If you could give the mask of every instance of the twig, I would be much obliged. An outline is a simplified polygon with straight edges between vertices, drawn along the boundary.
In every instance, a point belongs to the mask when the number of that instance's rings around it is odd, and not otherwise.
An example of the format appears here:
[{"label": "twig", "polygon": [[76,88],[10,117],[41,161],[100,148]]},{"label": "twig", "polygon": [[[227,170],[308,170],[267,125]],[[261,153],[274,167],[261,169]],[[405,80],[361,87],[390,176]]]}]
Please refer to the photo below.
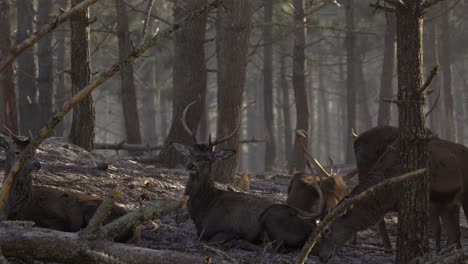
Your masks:
[{"label": "twig", "polygon": [[202,243],[201,245],[200,243],[200,248],[205,251],[211,253],[213,253],[226,260],[231,263],[238,263],[238,261],[231,257],[227,254],[221,250],[218,249],[207,245]]},{"label": "twig", "polygon": [[73,17],[73,16],[99,1],[100,0],[85,0],[80,3],[72,7],[58,16],[52,21],[44,25],[31,35],[20,43],[15,46],[6,57],[0,59],[0,73],[19,56],[23,52],[34,44],[61,24]]},{"label": "twig", "polygon": [[343,214],[347,209],[351,207],[360,200],[368,198],[372,195],[391,185],[397,184],[401,182],[421,175],[426,172],[426,168],[424,168],[396,177],[391,178],[384,181],[375,185],[364,192],[352,197],[345,200],[332,210],[317,226],[309,237],[307,241],[302,249],[296,262],[299,264],[303,264],[311,250],[314,246],[319,238],[322,231],[326,229],[333,221]]},{"label": "twig", "polygon": [[349,244],[345,244],[344,246],[349,248],[365,250],[374,251],[381,251],[387,253],[393,253],[397,251],[394,249],[389,249],[377,247],[369,246],[355,245]]},{"label": "twig", "polygon": [[142,37],[140,43],[140,45],[146,41],[149,24],[150,19],[152,10],[153,9],[154,1],[155,0],[150,0],[148,3],[147,11],[147,15],[145,19],[143,28]]},{"label": "twig", "polygon": [[142,56],[147,50],[161,41],[167,38],[173,33],[191,22],[198,17],[219,7],[223,1],[220,0],[216,0],[211,3],[197,10],[188,16],[180,23],[174,24],[155,36],[150,40],[134,51],[124,60],[111,66],[108,70],[103,73],[93,82],[81,90],[66,103],[64,104],[62,112],[58,112],[51,118],[46,127],[42,128],[39,132],[39,135],[33,140],[31,142],[15,163],[9,173],[0,193],[0,210],[3,210],[4,207],[14,180],[16,176],[28,159],[34,155],[35,151],[45,138],[47,138],[49,134],[63,119],[66,113],[67,113],[75,106],[85,98],[90,95],[92,91],[109,79],[123,68],[131,63],[136,59]]},{"label": "twig", "polygon": [[444,0],[428,0],[424,1],[424,2],[422,6],[423,9],[426,9],[431,7],[439,2],[443,1]]},{"label": "twig", "polygon": [[437,73],[438,71],[439,66],[437,65],[435,65],[431,71],[428,77],[425,82],[422,86],[418,91],[418,94],[422,94],[430,85],[433,79]]},{"label": "twig", "polygon": [[80,231],[79,235],[87,237],[88,236],[97,236],[101,228],[102,224],[109,215],[116,199],[121,195],[121,190],[116,186],[111,192],[101,203],[88,224],[86,228]]},{"label": "twig", "polygon": [[382,101],[388,103],[392,103],[398,105],[400,104],[400,101],[395,99],[382,99]]},{"label": "twig", "polygon": [[436,91],[438,92],[437,95],[436,99],[433,105],[429,111],[425,114],[425,117],[428,117],[431,113],[434,109],[435,110],[436,107],[439,101],[440,97],[440,90]]},{"label": "twig", "polygon": [[180,201],[156,201],[147,206],[140,208],[129,213],[111,222],[106,225],[101,229],[103,236],[107,238],[112,239],[119,235],[119,230],[127,230],[133,226],[136,226],[144,222],[155,218],[155,217],[163,215],[173,211],[176,211],[180,206],[182,202]]},{"label": "twig", "polygon": [[97,263],[114,264],[127,264],[105,253],[92,250],[89,249],[84,252],[86,256],[87,256],[93,260]]}]

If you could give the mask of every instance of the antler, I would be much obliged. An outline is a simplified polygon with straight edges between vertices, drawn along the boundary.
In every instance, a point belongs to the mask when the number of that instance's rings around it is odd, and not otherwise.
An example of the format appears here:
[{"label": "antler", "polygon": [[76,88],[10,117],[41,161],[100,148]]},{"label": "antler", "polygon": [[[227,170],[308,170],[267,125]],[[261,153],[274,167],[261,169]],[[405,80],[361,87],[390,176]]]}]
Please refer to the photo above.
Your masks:
[{"label": "antler", "polygon": [[181,120],[182,124],[184,128],[187,132],[192,138],[194,141],[194,143],[197,143],[196,137],[192,131],[191,131],[186,123],[185,118],[186,120],[186,114],[189,108],[199,100],[200,99],[196,99],[196,100],[187,105],[183,111],[183,114]]},{"label": "antler", "polygon": [[240,118],[237,123],[237,125],[234,131],[225,137],[220,139],[216,139],[215,142],[211,143],[211,134],[210,137],[209,144],[210,146],[214,146],[222,143],[228,140],[234,136],[238,131],[240,127]]},{"label": "antler", "polygon": [[326,172],[326,171],[320,163],[315,159],[311,153],[307,151],[307,150],[304,145],[303,148],[303,150],[306,155],[306,159],[311,160],[312,160],[314,165],[321,175],[325,177],[330,177],[330,174]]},{"label": "antler", "polygon": [[353,139],[355,139],[359,136],[358,135],[355,130],[356,129],[352,128],[351,131]]}]

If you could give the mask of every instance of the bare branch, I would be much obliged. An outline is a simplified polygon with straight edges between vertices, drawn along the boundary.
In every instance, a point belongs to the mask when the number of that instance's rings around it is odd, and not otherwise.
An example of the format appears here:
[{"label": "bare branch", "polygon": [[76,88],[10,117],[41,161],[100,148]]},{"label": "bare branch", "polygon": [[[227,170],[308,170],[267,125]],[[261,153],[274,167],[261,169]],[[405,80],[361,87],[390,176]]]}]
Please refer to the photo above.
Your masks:
[{"label": "bare branch", "polygon": [[152,11],[154,3],[154,0],[149,0],[147,10],[148,8],[147,14],[145,18],[143,29],[142,36],[140,43],[140,45],[146,41],[149,24]]},{"label": "bare branch", "polygon": [[388,6],[382,5],[378,2],[374,3],[370,3],[369,6],[376,9],[385,11],[386,12],[390,12],[392,13],[396,11],[395,8],[390,7]]},{"label": "bare branch", "polygon": [[439,68],[439,65],[435,65],[431,71],[428,77],[425,82],[422,86],[418,91],[419,94],[422,94],[430,85],[433,79],[437,73]]},{"label": "bare branch", "polygon": [[152,37],[152,39],[145,43],[139,48],[134,51],[124,60],[113,65],[90,84],[81,90],[66,103],[64,104],[62,112],[58,112],[51,118],[46,127],[42,128],[39,132],[39,134],[28,146],[15,163],[7,176],[6,181],[4,181],[0,194],[0,210],[3,209],[8,198],[13,183],[16,176],[25,164],[28,159],[34,155],[35,151],[45,138],[46,139],[51,131],[62,121],[66,113],[67,113],[75,106],[94,91],[98,87],[117,73],[124,67],[143,55],[147,50],[161,41],[168,38],[173,33],[185,26],[201,15],[209,12],[217,8],[221,5],[221,0],[216,0],[211,3],[195,11],[189,15],[180,23],[172,25],[160,33]]},{"label": "bare branch", "polygon": [[73,16],[99,1],[100,0],[85,0],[65,11],[57,17],[52,21],[44,25],[31,35],[20,43],[15,46],[6,57],[0,59],[0,73],[19,56],[23,52],[34,44],[61,24],[73,17]]},{"label": "bare branch", "polygon": [[442,1],[444,0],[426,0],[422,5],[423,10],[429,8]]},{"label": "bare branch", "polygon": [[425,168],[410,172],[400,176],[391,178],[384,181],[380,183],[375,185],[364,192],[357,195],[344,200],[327,215],[317,226],[309,237],[306,243],[302,249],[296,262],[298,264],[303,264],[311,250],[314,246],[319,238],[321,233],[336,219],[343,214],[346,210],[354,205],[358,201],[364,199],[370,199],[372,195],[381,192],[381,190],[389,186],[398,184],[402,182],[419,176],[424,174],[427,169]]},{"label": "bare branch", "polygon": [[436,91],[438,92],[436,99],[433,105],[430,109],[425,115],[425,117],[428,117],[433,110],[435,110],[436,107],[439,101],[440,97],[440,90]]},{"label": "bare branch", "polygon": [[400,104],[400,101],[395,99],[382,99],[382,101],[388,103],[392,103],[398,105]]}]

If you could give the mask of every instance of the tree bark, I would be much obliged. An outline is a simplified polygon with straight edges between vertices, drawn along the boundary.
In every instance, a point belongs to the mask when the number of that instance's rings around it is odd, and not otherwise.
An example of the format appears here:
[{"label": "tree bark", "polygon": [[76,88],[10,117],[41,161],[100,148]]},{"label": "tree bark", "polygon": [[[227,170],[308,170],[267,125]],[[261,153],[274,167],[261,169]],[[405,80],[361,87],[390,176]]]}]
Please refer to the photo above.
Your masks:
[{"label": "tree bark", "polygon": [[[286,164],[288,164],[288,162],[292,156],[292,132],[291,134],[292,129],[290,108],[290,104],[289,85],[287,79],[287,68],[286,61],[287,55],[283,53],[280,56],[280,85],[282,93],[282,111],[284,123],[283,127],[284,131],[284,156]],[[285,52],[287,46],[284,40],[281,44],[281,52]]]},{"label": "tree bark", "polygon": [[356,41],[354,31],[354,0],[347,0],[345,8],[346,30],[346,36],[345,40],[346,46],[346,60],[347,76],[346,80],[347,100],[347,123],[346,136],[347,140],[346,145],[346,163],[351,164],[355,162],[353,147],[354,138],[353,140],[352,130],[356,128],[356,80],[356,66],[355,64],[357,60],[356,45]]},{"label": "tree bark", "polygon": [[276,161],[276,149],[274,137],[273,126],[274,119],[273,114],[273,58],[272,33],[273,1],[269,0],[264,0],[264,22],[265,24],[263,34],[263,40],[265,44],[263,48],[264,56],[263,61],[264,65],[263,72],[264,104],[264,127],[265,131],[264,134],[266,142],[265,151],[265,171],[271,171]]},{"label": "tree bark", "polygon": [[156,109],[156,93],[158,84],[157,81],[158,74],[157,69],[157,59],[154,53],[151,62],[150,61],[151,67],[150,73],[151,79],[151,85],[147,87],[143,88],[142,95],[143,93],[142,104],[142,118],[143,138],[145,143],[150,144],[156,144],[158,141],[158,134],[156,131],[156,120],[157,116]]},{"label": "tree bark", "polygon": [[[452,56],[451,35],[449,21],[449,17],[452,11],[447,11],[442,15],[441,22],[441,27],[442,31],[440,37],[440,49],[441,47],[440,56],[441,67],[443,78],[443,88],[445,116],[444,121],[445,119],[445,128],[440,132],[446,132],[442,134],[448,141],[456,142],[457,137],[456,136],[455,124],[454,111],[454,104],[452,82],[452,69],[451,71]],[[448,6],[447,1],[442,1],[441,6],[442,10],[448,10]]]},{"label": "tree bark", "polygon": [[[400,137],[398,142],[400,161],[402,165],[402,173],[416,170],[427,166],[428,151],[427,146],[425,124],[425,116],[423,109],[425,97],[418,91],[422,85],[422,31],[423,19],[421,10],[422,0],[407,0],[396,8],[397,30],[398,88]],[[420,179],[406,181],[402,187],[402,197],[399,207],[399,230],[398,235],[396,263],[407,263],[418,257],[422,257],[429,249],[428,237],[429,203],[429,197],[428,193],[429,183],[426,172]]]},{"label": "tree bark", "polygon": [[[69,63],[66,59],[66,35],[68,35],[64,32],[55,32],[54,36],[57,42],[57,52],[56,63],[53,64],[56,68],[56,73],[57,77],[56,82],[56,88],[54,96],[55,103],[54,107],[54,111],[56,112],[60,111],[62,106],[66,99],[71,97],[71,89],[65,85],[65,77],[66,79],[65,69],[67,69]],[[59,124],[55,130],[55,134],[58,136],[64,136],[66,132],[66,128],[69,129],[71,121],[69,116],[64,118],[64,121]],[[60,0],[58,2],[59,8],[66,10],[68,7],[68,0]],[[64,29],[69,29],[68,26],[63,25],[59,28]]]},{"label": "tree bark", "polygon": [[[438,51],[437,24],[434,20],[425,25],[426,30],[424,36],[424,54],[425,72],[429,72],[434,66],[439,64]],[[441,93],[440,88],[440,78],[437,74],[432,81],[430,89],[433,91],[428,97],[428,108],[435,107],[429,116],[429,126],[432,132],[436,134],[440,134],[440,128],[441,122],[440,118],[442,111],[442,102],[436,102],[437,95]]]},{"label": "tree bark", "polygon": [[[130,144],[140,144],[141,142],[140,126],[136,94],[136,89],[134,79],[134,74],[133,65],[131,64],[121,69],[120,75],[121,83],[121,92],[122,108],[124,116],[124,122],[126,137],[126,142]],[[129,18],[125,4],[120,0],[115,0],[116,13],[117,17],[117,33],[119,49],[119,56],[120,60],[125,59],[133,50],[130,37],[129,24]],[[142,154],[137,152],[136,152],[132,154]]]},{"label": "tree bark", "polygon": [[[38,116],[39,126],[41,127],[45,125],[52,116],[53,111],[52,98],[54,89],[53,72],[52,34],[47,34],[38,44],[38,63],[39,75],[38,79],[39,101],[40,112]],[[48,23],[50,20],[52,8],[52,0],[44,0],[38,6],[38,26]]]},{"label": "tree bark", "polygon": [[[76,94],[90,83],[91,75],[90,64],[91,62],[89,46],[90,39],[89,26],[89,7],[85,11],[81,12],[71,19],[71,52],[71,69],[72,95]],[[93,151],[94,144],[95,111],[93,97],[89,95],[73,109],[73,114],[72,127],[70,133],[69,138],[72,143],[81,147],[89,151]],[[81,0],[72,0],[72,5],[75,5],[81,2]]]},{"label": "tree bark", "polygon": [[324,67],[320,64],[318,70],[319,72],[318,76],[319,82],[319,86],[320,102],[319,102],[321,109],[320,117],[322,121],[320,124],[322,129],[320,136],[320,141],[326,146],[324,151],[325,155],[331,155],[330,141],[330,137],[332,129],[330,125],[330,118],[328,106],[329,100],[326,93],[327,87],[325,84],[325,76]]},{"label": "tree bark", "polygon": [[[34,118],[38,112],[37,81],[36,83],[37,72],[36,61],[33,48],[29,48],[23,52],[23,54],[19,56],[17,61],[18,65],[17,75],[18,77],[18,99],[19,109],[20,131],[21,135],[30,135],[30,133],[35,134],[38,130],[38,119]],[[19,0],[16,2],[17,8],[18,27],[16,37],[16,42],[19,43],[28,37],[34,30],[33,24],[35,13],[33,5],[33,1],[27,0]]]},{"label": "tree bark", "polygon": [[365,50],[368,48],[364,46],[359,48],[359,53],[357,57],[356,64],[356,68],[357,74],[356,79],[357,83],[356,89],[358,93],[360,98],[359,107],[361,126],[357,131],[364,131],[369,129],[373,127],[372,122],[372,116],[370,112],[368,91],[365,77],[364,76],[364,66],[363,62],[365,59]]},{"label": "tree bark", "polygon": [[[250,5],[248,0],[228,0],[223,2],[226,9],[219,9],[217,13],[216,24],[216,48],[218,71],[218,102],[217,137],[219,138],[230,134],[241,120],[242,95],[244,90],[246,75],[248,43],[250,28]],[[214,179],[224,183],[231,182],[240,156],[238,154],[227,160],[214,163],[213,173]],[[239,144],[239,133],[227,141],[217,146],[220,149],[227,148],[238,150]]]},{"label": "tree bark", "polygon": [[294,35],[293,60],[293,84],[296,107],[296,115],[297,121],[296,126],[296,130],[303,130],[307,132],[307,138],[295,136],[294,145],[288,168],[289,174],[296,170],[299,171],[305,171],[305,160],[302,149],[303,145],[308,146],[310,131],[310,113],[309,96],[307,95],[306,72],[307,72],[305,52],[307,35],[306,26],[306,20],[304,12],[305,6],[305,0],[293,0],[294,12],[294,24],[295,28]]},{"label": "tree bark", "polygon": [[[6,126],[16,134],[17,134],[18,130],[16,100],[14,80],[13,65],[10,64],[4,71],[0,73],[0,88],[2,95],[2,101],[0,104],[2,107],[0,111],[2,111],[3,124]],[[9,0],[0,0],[0,10],[3,10],[0,13],[0,58],[4,57],[8,53],[11,48],[11,42],[10,38],[11,34],[10,23],[10,11]]]},{"label": "tree bark", "polygon": [[391,112],[392,104],[383,101],[386,99],[391,99],[393,96],[393,76],[395,61],[395,41],[396,27],[394,14],[388,13],[386,16],[388,20],[386,26],[385,36],[384,41],[384,56],[383,60],[382,69],[381,81],[380,85],[378,117],[377,124],[379,126],[390,125],[391,121]]},{"label": "tree bark", "polygon": [[[173,115],[170,130],[165,142],[165,147],[161,150],[159,158],[162,164],[168,167],[174,167],[183,161],[183,157],[172,147],[171,140],[185,144],[189,144],[193,143],[190,135],[184,129],[182,125],[181,120],[184,108],[192,102],[200,98],[200,101],[193,105],[187,114],[186,121],[189,128],[196,135],[201,115],[202,109],[205,103],[207,76],[204,47],[206,28],[206,15],[203,15],[175,34],[174,49],[175,58],[174,61],[173,84],[173,102],[172,111]],[[179,21],[195,9],[206,4],[207,0],[181,0],[176,3],[174,10],[174,21]]]}]

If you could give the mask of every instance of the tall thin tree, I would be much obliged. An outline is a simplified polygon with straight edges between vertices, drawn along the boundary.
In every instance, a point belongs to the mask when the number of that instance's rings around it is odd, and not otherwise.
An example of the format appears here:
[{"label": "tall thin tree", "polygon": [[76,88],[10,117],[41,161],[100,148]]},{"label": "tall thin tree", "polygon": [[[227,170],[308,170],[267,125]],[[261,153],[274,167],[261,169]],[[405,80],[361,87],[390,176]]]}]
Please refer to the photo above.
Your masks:
[{"label": "tall thin tree", "polygon": [[[38,112],[38,95],[36,77],[37,79],[37,66],[34,54],[34,48],[29,48],[23,52],[23,54],[18,57],[18,67],[17,74],[19,116],[20,124],[20,133],[26,135],[35,134],[38,129],[38,125],[37,118],[33,118]],[[33,1],[29,0],[19,0],[16,2],[17,12],[17,19],[18,23],[16,35],[16,42],[19,43],[33,33],[34,29],[33,23],[35,16]]]},{"label": "tall thin tree", "polygon": [[[134,79],[134,74],[133,65],[131,64],[123,68],[120,73],[121,85],[121,91],[122,109],[124,116],[124,122],[126,137],[126,141],[131,144],[141,144],[141,139],[140,126],[136,94],[136,89]],[[119,56],[120,60],[125,59],[133,50],[130,36],[129,21],[127,6],[120,0],[115,0],[117,27],[117,33],[119,49]]]},{"label": "tall thin tree", "polygon": [[377,125],[380,126],[386,125],[390,125],[391,121],[391,110],[392,104],[384,101],[386,99],[391,99],[393,96],[393,75],[395,63],[395,40],[396,30],[395,15],[392,13],[387,13],[386,16],[387,20],[384,41],[384,56],[382,66],[382,70],[380,86],[379,99],[379,103]]},{"label": "tall thin tree", "polygon": [[307,35],[306,24],[307,23],[304,11],[305,7],[305,0],[293,0],[294,12],[294,37],[293,60],[293,84],[296,107],[296,115],[297,121],[296,126],[296,130],[303,130],[308,133],[306,138],[301,137],[296,135],[293,150],[288,169],[291,174],[294,170],[305,171],[305,159],[303,153],[302,147],[308,145],[310,130],[310,115],[309,96],[307,95],[306,72],[307,72],[305,51]]},{"label": "tall thin tree", "polygon": [[[53,73],[52,40],[52,34],[47,34],[38,44],[38,68],[39,72],[38,79],[39,101],[40,113],[38,117],[39,119],[39,126],[44,126],[52,116],[53,110],[53,94],[54,88]],[[53,1],[51,0],[43,0],[38,6],[38,26],[48,23],[50,20]]]},{"label": "tall thin tree", "polygon": [[[71,70],[72,94],[76,94],[90,83],[91,75],[90,64],[91,62],[89,44],[90,46],[89,17],[89,9],[86,9],[71,19],[70,23],[71,31],[71,48],[70,52],[71,56]],[[72,126],[69,137],[71,142],[89,151],[93,150],[94,146],[95,110],[93,98],[89,95],[73,109],[73,115]],[[81,0],[72,0],[72,5],[75,5],[81,2]]]},{"label": "tall thin tree", "polygon": [[272,39],[273,5],[273,1],[269,0],[264,0],[264,20],[263,39],[264,43],[263,50],[264,55],[263,62],[263,78],[264,100],[264,123],[266,145],[265,150],[265,170],[269,171],[272,169],[275,163],[276,155],[276,149],[274,137],[273,126],[274,119],[273,114],[273,46]]},{"label": "tall thin tree", "polygon": [[[193,143],[191,137],[184,129],[181,120],[184,108],[193,101],[200,99],[197,103],[192,106],[187,114],[187,124],[193,133],[197,133],[199,123],[203,106],[205,103],[207,76],[204,47],[206,28],[206,15],[203,15],[187,26],[175,33],[174,50],[175,57],[174,61],[173,82],[173,105],[172,109],[173,117],[169,133],[166,139],[165,144],[159,156],[161,163],[169,167],[173,167],[183,161],[183,157],[172,147],[171,141],[175,141],[185,143]],[[174,21],[179,21],[195,9],[205,4],[207,0],[179,0],[175,2],[174,13]]]},{"label": "tall thin tree", "polygon": [[356,128],[356,89],[357,91],[356,82],[356,63],[357,59],[356,44],[356,37],[354,31],[355,27],[354,22],[354,0],[347,0],[345,6],[346,34],[345,42],[346,50],[346,67],[347,73],[346,82],[347,114],[347,128],[345,132],[347,140],[346,145],[346,163],[354,163],[353,139],[352,130]]},{"label": "tall thin tree", "polygon": [[[242,95],[244,90],[246,74],[248,43],[250,24],[250,1],[246,0],[227,0],[223,2],[226,9],[218,9],[216,21],[216,49],[218,70],[217,74],[218,90],[218,102],[217,137],[221,138],[230,134],[237,126],[241,122],[240,117],[240,112],[242,105]],[[233,157],[220,163],[214,163],[213,175],[217,181],[224,182],[228,182],[232,181],[239,158],[238,154]],[[239,146],[239,134],[217,146],[220,148],[227,148],[238,150]]]},{"label": "tall thin tree", "polygon": [[[11,130],[16,134],[18,130],[16,101],[14,79],[13,65],[11,63],[4,71],[0,73],[0,87],[2,95],[2,102],[0,102],[3,120],[4,124]],[[11,42],[10,38],[11,34],[10,21],[10,9],[9,0],[0,0],[0,10],[3,10],[0,13],[0,58],[4,57],[11,49]]]}]

